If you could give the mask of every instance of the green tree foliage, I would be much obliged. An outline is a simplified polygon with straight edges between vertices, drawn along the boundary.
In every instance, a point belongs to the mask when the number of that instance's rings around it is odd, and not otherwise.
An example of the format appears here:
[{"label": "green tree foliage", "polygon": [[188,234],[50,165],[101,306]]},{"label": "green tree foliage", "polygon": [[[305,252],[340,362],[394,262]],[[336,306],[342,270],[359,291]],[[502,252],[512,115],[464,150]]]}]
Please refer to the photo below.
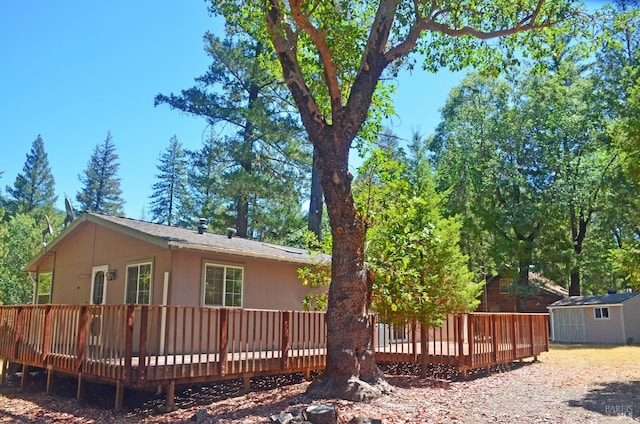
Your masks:
[{"label": "green tree foliage", "polygon": [[391,75],[404,63],[412,64],[409,53],[420,52],[425,59],[423,67],[432,70],[445,66],[454,69],[478,65],[492,73],[514,58],[515,48],[537,45],[536,37],[549,35],[544,29],[574,14],[571,2],[520,1],[460,2],[383,0],[379,1],[320,1],[316,2],[275,0],[253,2],[238,1],[210,2],[211,11],[225,16],[228,33],[245,34],[273,48],[281,68],[281,75],[294,100],[309,138],[318,156],[317,167],[326,203],[332,234],[332,278],[327,315],[328,342],[326,372],[310,386],[308,393],[314,396],[365,400],[378,396],[388,388],[376,365],[371,344],[372,331],[367,315],[370,291],[364,257],[365,223],[356,210],[351,189],[352,176],[349,172],[348,159],[352,144],[371,115],[381,79]]},{"label": "green tree foliage", "polygon": [[467,267],[468,258],[462,254],[459,246],[461,224],[456,218],[443,216],[443,195],[436,193],[434,182],[422,147],[414,145],[411,150],[418,155],[411,157],[412,166],[407,166],[391,158],[392,152],[379,149],[374,151],[359,171],[359,177],[356,183],[356,200],[369,226],[366,243],[366,259],[375,277],[372,283],[372,309],[379,313],[387,322],[402,324],[414,319],[428,326],[438,326],[449,313],[464,312],[475,309],[482,285],[473,283],[473,275]]},{"label": "green tree foliage", "polygon": [[118,156],[115,150],[110,131],[109,130],[103,144],[97,144],[93,152],[85,170],[79,177],[79,179],[83,186],[76,196],[81,211],[95,212],[110,215],[122,215],[124,202],[121,196],[120,181],[117,175],[119,167]]},{"label": "green tree foliage", "polygon": [[6,221],[0,223],[0,304],[32,304],[34,284],[29,275],[22,270],[28,261],[37,254],[42,247],[43,238],[41,235],[42,223],[38,223],[32,216],[23,214],[16,214]]},{"label": "green tree foliage", "polygon": [[[594,79],[580,74],[579,69],[570,62],[558,62],[554,71],[541,74],[529,70],[506,79],[494,80],[477,77],[468,79],[453,91],[443,111],[443,119],[433,144],[441,185],[452,190],[449,205],[452,213],[462,213],[476,218],[467,218],[465,222],[479,222],[483,231],[490,235],[494,263],[519,270],[521,285],[528,285],[528,273],[532,266],[544,270],[559,283],[567,282],[572,295],[581,295],[581,273],[587,263],[593,264],[599,249],[588,249],[593,256],[586,258],[583,252],[587,243],[603,247],[596,237],[589,237],[589,230],[597,220],[603,225],[613,217],[605,215],[612,197],[628,188],[620,171],[620,159],[608,136],[604,101],[595,94]],[[468,232],[477,234],[477,229],[472,226]]]},{"label": "green tree foliage", "polygon": [[41,216],[46,213],[52,213],[53,209],[53,205],[57,198],[55,194],[55,181],[50,168],[47,154],[44,148],[44,143],[42,138],[39,134],[32,144],[30,152],[27,154],[25,163],[22,171],[16,178],[13,187],[7,185],[6,190],[10,197],[7,201],[7,208],[10,216],[14,216],[18,214],[31,214],[39,211]]},{"label": "green tree foliage", "polygon": [[[467,79],[458,87],[453,90],[443,110],[443,120],[438,128],[433,147],[437,149],[439,184],[451,192],[450,205],[452,213],[471,213],[476,218],[466,218],[467,223],[481,225],[481,230],[471,228],[469,234],[489,233],[492,244],[493,263],[520,271],[520,285],[528,285],[528,270],[534,259],[535,244],[545,220],[545,206],[551,204],[549,187],[552,182],[546,150],[532,140],[524,127],[521,112],[523,97],[510,88],[509,82],[476,76]],[[491,268],[480,264],[477,268]]]},{"label": "green tree foliage", "polygon": [[159,161],[157,168],[160,173],[156,175],[157,182],[153,184],[152,189],[150,212],[154,222],[170,225],[175,225],[188,227],[193,225],[195,217],[191,216],[191,200],[189,195],[187,174],[188,170],[188,161],[187,156],[181,144],[175,135],[171,139],[166,151],[160,154]]},{"label": "green tree foliage", "polygon": [[284,212],[297,209],[310,171],[311,148],[303,139],[299,124],[293,117],[291,105],[282,85],[263,67],[264,59],[272,54],[263,43],[249,37],[234,36],[222,40],[207,33],[207,51],[214,60],[207,73],[196,79],[197,86],[182,91],[181,95],[156,95],[156,104],[166,103],[173,108],[205,118],[217,133],[206,142],[202,151],[194,153],[193,163],[200,166],[192,179],[192,190],[203,195],[194,194],[196,210],[217,215],[203,215],[215,222],[234,217],[235,222],[225,224],[236,228],[238,236],[265,239],[283,237],[282,231],[290,232],[287,227],[298,218],[287,213],[287,219],[280,221],[274,219]]}]

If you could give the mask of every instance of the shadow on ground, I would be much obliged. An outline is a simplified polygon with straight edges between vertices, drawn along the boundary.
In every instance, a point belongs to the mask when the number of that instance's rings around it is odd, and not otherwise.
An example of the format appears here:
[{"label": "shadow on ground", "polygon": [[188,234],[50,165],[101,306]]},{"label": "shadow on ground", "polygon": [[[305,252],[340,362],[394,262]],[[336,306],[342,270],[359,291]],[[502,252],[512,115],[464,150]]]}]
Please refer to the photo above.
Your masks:
[{"label": "shadow on ground", "polygon": [[597,387],[589,390],[588,392],[582,399],[569,401],[568,404],[573,407],[579,407],[599,413],[605,416],[612,416],[627,417],[636,419],[640,418],[640,380],[625,382],[614,382],[602,383]]}]

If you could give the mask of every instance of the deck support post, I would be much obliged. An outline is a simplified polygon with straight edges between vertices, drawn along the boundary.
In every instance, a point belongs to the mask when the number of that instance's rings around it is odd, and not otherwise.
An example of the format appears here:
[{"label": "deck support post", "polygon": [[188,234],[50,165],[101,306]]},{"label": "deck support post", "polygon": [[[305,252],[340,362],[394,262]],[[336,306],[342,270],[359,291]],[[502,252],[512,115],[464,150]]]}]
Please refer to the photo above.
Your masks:
[{"label": "deck support post", "polygon": [[311,379],[311,373],[310,369],[305,369],[304,374],[304,378],[306,381],[310,381]]},{"label": "deck support post", "polygon": [[118,380],[116,383],[116,390],[115,405],[114,407],[116,411],[118,411],[122,410],[123,406],[124,394],[124,385],[122,380]]},{"label": "deck support post", "polygon": [[1,358],[2,364],[1,371],[2,373],[0,383],[3,386],[7,384],[9,368],[9,362],[8,360],[3,358],[2,360]]},{"label": "deck support post", "polygon": [[28,371],[29,367],[26,363],[22,365],[22,369],[21,384],[21,389],[24,389],[25,387],[28,383]]},{"label": "deck support post", "polygon": [[249,375],[245,374],[243,377],[243,390],[246,392],[250,392],[251,388],[251,378]]},{"label": "deck support post", "polygon": [[79,402],[84,396],[84,391],[85,385],[84,381],[82,377],[82,372],[79,372],[78,374],[77,385],[77,389],[76,398]]},{"label": "deck support post", "polygon": [[47,366],[47,374],[46,391],[47,395],[52,393],[52,389],[54,378],[55,378],[53,369],[49,366],[48,368]]},{"label": "deck support post", "polygon": [[167,412],[173,411],[175,407],[175,380],[171,380],[166,389],[166,403],[165,408]]}]

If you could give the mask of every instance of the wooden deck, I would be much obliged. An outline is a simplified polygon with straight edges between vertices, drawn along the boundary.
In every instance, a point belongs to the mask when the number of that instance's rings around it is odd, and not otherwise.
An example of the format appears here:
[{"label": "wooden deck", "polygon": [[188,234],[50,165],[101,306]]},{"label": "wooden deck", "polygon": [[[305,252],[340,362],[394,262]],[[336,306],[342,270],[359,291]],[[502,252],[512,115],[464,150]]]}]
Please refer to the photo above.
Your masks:
[{"label": "wooden deck", "polygon": [[[33,305],[0,307],[0,357],[3,361],[3,381],[6,376],[9,362],[23,365],[23,385],[30,366],[45,369],[49,375],[47,386],[49,391],[54,373],[69,374],[78,377],[78,396],[82,395],[83,381],[88,379],[116,385],[116,408],[121,408],[124,387],[141,388],[164,386],[167,391],[167,404],[172,405],[175,385],[234,379],[242,379],[248,389],[251,377],[302,372],[308,377],[311,371],[324,369],[326,359],[326,328],[324,312],[281,311],[141,305]],[[452,316],[439,328],[423,328],[412,322],[403,327],[383,325],[371,316],[376,361],[422,364],[449,364],[465,373],[470,370],[537,356],[548,349],[548,314],[499,314],[473,313]]]}]

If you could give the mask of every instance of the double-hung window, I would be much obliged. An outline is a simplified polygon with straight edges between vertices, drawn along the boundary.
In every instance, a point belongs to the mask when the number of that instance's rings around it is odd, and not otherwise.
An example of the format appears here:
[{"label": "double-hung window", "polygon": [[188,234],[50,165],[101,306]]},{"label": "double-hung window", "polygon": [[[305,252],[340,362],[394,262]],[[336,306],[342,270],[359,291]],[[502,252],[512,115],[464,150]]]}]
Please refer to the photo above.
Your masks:
[{"label": "double-hung window", "polygon": [[141,263],[131,264],[126,266],[126,297],[125,302],[128,304],[149,304],[151,297],[152,262],[143,262]]},{"label": "double-hung window", "polygon": [[243,269],[242,267],[205,263],[203,274],[203,306],[239,307],[242,307]]},{"label": "double-hung window", "polygon": [[52,272],[46,272],[38,274],[38,280],[36,300],[36,304],[46,304],[50,303],[51,299],[52,278],[53,274]]}]

